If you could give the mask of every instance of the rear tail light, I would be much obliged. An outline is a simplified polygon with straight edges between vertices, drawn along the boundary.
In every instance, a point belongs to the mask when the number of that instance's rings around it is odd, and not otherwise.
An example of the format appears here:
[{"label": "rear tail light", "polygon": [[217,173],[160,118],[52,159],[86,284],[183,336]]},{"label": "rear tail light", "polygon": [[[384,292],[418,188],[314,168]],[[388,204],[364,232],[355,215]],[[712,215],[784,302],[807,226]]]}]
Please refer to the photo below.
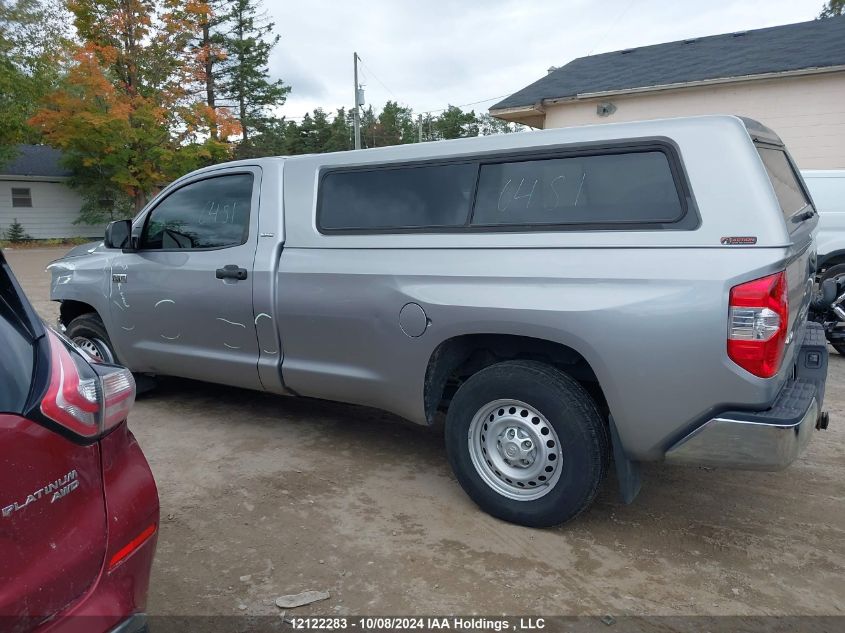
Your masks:
[{"label": "rear tail light", "polygon": [[735,286],[730,291],[729,327],[727,345],[728,356],[741,367],[758,377],[769,378],[778,373],[784,354],[788,323],[788,309],[786,277],[784,271]]},{"label": "rear tail light", "polygon": [[69,351],[66,343],[51,329],[47,335],[50,348],[51,370],[49,386],[41,404],[41,414],[82,439],[93,440],[100,438],[127,417],[135,399],[135,382],[128,369],[104,364],[89,365],[78,353]]}]

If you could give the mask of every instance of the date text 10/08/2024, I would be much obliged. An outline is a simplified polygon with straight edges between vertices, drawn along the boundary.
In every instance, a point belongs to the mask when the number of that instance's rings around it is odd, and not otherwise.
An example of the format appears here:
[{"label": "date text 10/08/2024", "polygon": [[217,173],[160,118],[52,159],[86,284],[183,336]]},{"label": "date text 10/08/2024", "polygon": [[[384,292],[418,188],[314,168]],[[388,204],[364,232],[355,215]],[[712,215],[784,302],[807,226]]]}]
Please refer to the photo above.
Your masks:
[{"label": "date text 10/08/2024", "polygon": [[463,617],[458,616],[440,617],[312,617],[292,617],[290,622],[294,630],[335,630],[356,629],[368,631],[390,631],[403,630],[420,631],[453,630],[481,632],[487,631],[498,632],[512,630],[520,631],[539,630],[545,629],[545,618],[522,617],[512,620],[501,618]]}]

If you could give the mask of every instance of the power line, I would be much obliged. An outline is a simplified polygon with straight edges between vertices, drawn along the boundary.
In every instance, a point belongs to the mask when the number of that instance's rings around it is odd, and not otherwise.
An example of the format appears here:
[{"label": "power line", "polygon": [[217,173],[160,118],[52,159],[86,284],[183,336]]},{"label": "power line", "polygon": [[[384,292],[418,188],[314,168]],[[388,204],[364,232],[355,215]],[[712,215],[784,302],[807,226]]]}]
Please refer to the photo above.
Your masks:
[{"label": "power line", "polygon": [[364,60],[359,57],[359,61],[361,61],[362,66],[364,66],[378,83],[389,93],[395,98],[397,102],[402,101],[393,91],[388,88],[384,82],[382,82],[369,65]]},{"label": "power line", "polygon": [[[401,99],[377,76],[373,70],[363,59],[359,57],[361,63],[369,72],[373,77],[386,91],[392,95],[397,102],[401,102],[404,100]],[[487,102],[506,97],[513,93],[508,93],[506,94],[497,96],[455,106],[460,108]],[[430,114],[447,110],[449,106],[441,108],[422,111],[416,114]]]},{"label": "power line", "polygon": [[[447,106],[442,108],[416,112],[415,114],[425,115],[444,111],[448,109],[448,107],[456,107],[461,108],[484,103],[509,96],[513,93],[508,93],[496,96],[472,102]],[[286,120],[300,120],[304,119],[306,115],[298,116],[296,117],[283,115]],[[327,118],[337,117],[336,113],[326,113]],[[313,113],[310,112],[306,116],[313,117]]]},{"label": "power line", "polygon": [[489,98],[481,100],[468,103],[460,104],[454,106],[450,105],[446,107],[438,109],[423,111],[419,114],[430,114],[447,110],[450,107],[456,107],[461,108],[465,107],[479,104],[484,103],[498,99],[501,99],[508,96],[513,93],[507,93],[507,94],[496,96]]},{"label": "power line", "polygon": [[627,13],[630,8],[632,7],[636,0],[630,0],[626,6],[608,26],[608,27],[602,35],[596,42],[587,54],[587,56],[591,55],[593,51],[601,45],[611,30],[616,27],[616,26]]}]

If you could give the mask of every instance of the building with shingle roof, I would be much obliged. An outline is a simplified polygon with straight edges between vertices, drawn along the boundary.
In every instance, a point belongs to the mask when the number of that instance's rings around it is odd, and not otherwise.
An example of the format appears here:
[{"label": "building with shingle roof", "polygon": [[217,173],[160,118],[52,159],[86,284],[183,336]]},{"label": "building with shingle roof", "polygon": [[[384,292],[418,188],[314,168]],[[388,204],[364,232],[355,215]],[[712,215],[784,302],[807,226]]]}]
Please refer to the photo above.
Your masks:
[{"label": "building with shingle roof", "polygon": [[35,239],[81,237],[102,237],[104,227],[79,224],[75,224],[83,202],[79,194],[68,185],[70,171],[62,165],[60,151],[51,147],[42,145],[17,145],[13,158],[0,165],[0,239],[4,238],[9,226],[16,220],[23,226],[26,233]]},{"label": "building with shingle roof", "polygon": [[845,168],[845,15],[795,24],[695,38],[581,57],[556,69],[489,108],[493,116],[542,128],[702,114],[737,114],[757,119],[780,134],[802,168]]}]

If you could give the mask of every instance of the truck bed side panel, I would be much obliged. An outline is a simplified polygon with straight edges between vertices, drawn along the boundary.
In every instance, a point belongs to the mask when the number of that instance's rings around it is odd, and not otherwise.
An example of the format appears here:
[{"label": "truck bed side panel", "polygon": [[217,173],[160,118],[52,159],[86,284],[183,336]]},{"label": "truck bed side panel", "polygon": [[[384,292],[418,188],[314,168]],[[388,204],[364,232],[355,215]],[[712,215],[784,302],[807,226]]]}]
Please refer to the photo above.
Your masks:
[{"label": "truck bed side panel", "polygon": [[[554,341],[575,349],[590,363],[599,380],[627,452],[636,459],[659,459],[669,442],[718,409],[751,409],[765,407],[783,383],[785,374],[765,381],[742,370],[727,357],[726,342],[729,288],[737,283],[782,270],[787,248],[645,249],[473,249],[471,257],[457,249],[332,249],[304,249],[287,247],[280,262],[278,313],[285,346],[284,384],[301,394],[380,407],[420,423],[425,421],[423,400],[424,376],[431,354],[440,343],[455,336],[478,333],[512,334]],[[410,301],[422,306],[432,324],[416,339],[405,335],[399,325],[399,311]],[[791,365],[791,345],[781,374]]]}]

